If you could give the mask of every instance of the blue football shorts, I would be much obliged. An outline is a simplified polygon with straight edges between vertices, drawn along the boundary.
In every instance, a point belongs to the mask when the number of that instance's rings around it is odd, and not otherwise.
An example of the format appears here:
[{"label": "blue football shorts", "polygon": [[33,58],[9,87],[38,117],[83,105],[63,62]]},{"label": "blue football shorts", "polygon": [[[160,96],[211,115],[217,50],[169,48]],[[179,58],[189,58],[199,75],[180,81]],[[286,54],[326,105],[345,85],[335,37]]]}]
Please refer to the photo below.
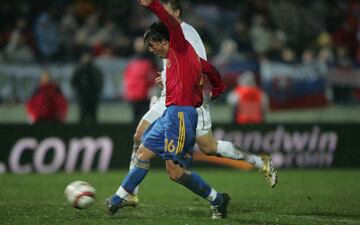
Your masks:
[{"label": "blue football shorts", "polygon": [[196,138],[196,130],[198,115],[195,107],[189,106],[176,106],[172,105],[167,108],[161,117],[154,121],[146,131],[143,136],[143,145],[147,148],[163,158],[165,160],[171,160],[175,163],[187,168],[191,163],[193,150]]}]

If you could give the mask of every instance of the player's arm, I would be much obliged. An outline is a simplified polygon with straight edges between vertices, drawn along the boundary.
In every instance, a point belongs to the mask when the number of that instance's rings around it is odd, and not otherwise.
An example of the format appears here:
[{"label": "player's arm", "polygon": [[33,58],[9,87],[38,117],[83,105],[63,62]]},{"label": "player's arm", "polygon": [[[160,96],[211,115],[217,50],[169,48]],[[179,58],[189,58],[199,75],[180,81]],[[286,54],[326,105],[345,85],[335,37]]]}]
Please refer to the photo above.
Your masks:
[{"label": "player's arm", "polygon": [[155,83],[161,87],[163,88],[164,86],[162,79],[162,73],[166,73],[163,71],[159,72],[158,70],[157,72],[157,76],[155,78]]},{"label": "player's arm", "polygon": [[160,0],[138,0],[139,4],[143,6],[148,7],[151,11],[155,13],[162,23],[168,28],[170,39],[170,44],[173,49],[178,52],[183,51],[186,47],[186,40],[181,27],[180,23],[171,15],[167,12],[163,6],[159,1]]},{"label": "player's arm", "polygon": [[206,75],[207,75],[208,78],[212,86],[211,95],[211,100],[216,100],[224,91],[226,87],[225,86],[222,81],[220,73],[217,70],[214,66],[205,60],[201,58],[200,59],[202,66],[202,73]]}]

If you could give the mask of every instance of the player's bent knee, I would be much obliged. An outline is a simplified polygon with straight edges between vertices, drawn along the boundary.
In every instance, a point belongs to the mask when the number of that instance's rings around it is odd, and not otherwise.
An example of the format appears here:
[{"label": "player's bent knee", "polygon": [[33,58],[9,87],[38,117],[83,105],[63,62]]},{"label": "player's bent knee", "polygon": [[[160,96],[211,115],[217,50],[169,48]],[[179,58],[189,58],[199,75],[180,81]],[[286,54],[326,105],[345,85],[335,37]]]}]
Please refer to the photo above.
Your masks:
[{"label": "player's bent knee", "polygon": [[209,155],[216,155],[216,151],[213,151],[211,148],[207,147],[202,147],[204,148],[200,148],[200,149],[204,154]]},{"label": "player's bent knee", "polygon": [[138,128],[137,128],[135,133],[134,136],[134,141],[138,143],[140,143],[142,141],[142,137],[144,133],[144,129]]},{"label": "player's bent knee", "polygon": [[181,177],[183,176],[184,172],[185,172],[183,168],[178,165],[175,164],[171,161],[166,163],[166,168],[168,175],[171,181],[178,182]]},{"label": "player's bent knee", "polygon": [[200,143],[197,143],[199,148],[201,151],[202,152],[207,155],[216,155],[216,147],[206,143],[204,143],[198,142]]},{"label": "player's bent knee", "polygon": [[147,120],[142,119],[139,124],[134,135],[134,141],[138,143],[140,143],[142,139],[142,137],[146,129],[150,126],[150,122],[146,121]]},{"label": "player's bent knee", "polygon": [[180,178],[182,175],[182,174],[175,170],[167,169],[167,174],[168,172],[169,179],[175,182],[177,182]]},{"label": "player's bent knee", "polygon": [[207,155],[216,155],[217,153],[217,143],[216,141],[211,134],[211,133],[205,135],[197,137],[196,142],[198,146],[201,151],[202,152]]},{"label": "player's bent knee", "polygon": [[152,152],[146,148],[142,145],[141,145],[139,149],[136,153],[136,158],[143,161],[148,161],[152,160],[155,156],[155,153]]},{"label": "player's bent knee", "polygon": [[136,143],[140,143],[142,138],[142,132],[136,132],[134,135],[134,142]]},{"label": "player's bent knee", "polygon": [[168,171],[169,179],[175,182],[177,182],[180,178],[182,176],[179,176],[175,173],[170,173],[172,172],[169,173]]},{"label": "player's bent knee", "polygon": [[171,172],[169,173],[168,171],[168,173],[170,180],[174,181],[175,182],[179,183],[179,181],[183,175],[185,173],[181,172]]}]

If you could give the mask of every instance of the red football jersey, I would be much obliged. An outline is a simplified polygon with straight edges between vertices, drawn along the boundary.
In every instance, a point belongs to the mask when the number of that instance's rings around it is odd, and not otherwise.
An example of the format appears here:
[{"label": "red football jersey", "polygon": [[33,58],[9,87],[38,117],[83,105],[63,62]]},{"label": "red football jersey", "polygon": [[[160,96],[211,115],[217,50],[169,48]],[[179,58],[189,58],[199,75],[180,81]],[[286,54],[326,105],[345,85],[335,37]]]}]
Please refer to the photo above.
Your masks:
[{"label": "red football jersey", "polygon": [[159,2],[159,0],[155,0],[150,4],[149,8],[155,13],[168,29],[170,38],[169,50],[167,54],[166,83],[166,106],[174,105],[183,106],[192,106],[197,107],[201,106],[203,99],[203,95],[202,91],[203,87],[203,81],[201,73],[202,69],[202,65],[200,59],[191,45],[185,38],[181,27],[177,20],[167,12]]}]

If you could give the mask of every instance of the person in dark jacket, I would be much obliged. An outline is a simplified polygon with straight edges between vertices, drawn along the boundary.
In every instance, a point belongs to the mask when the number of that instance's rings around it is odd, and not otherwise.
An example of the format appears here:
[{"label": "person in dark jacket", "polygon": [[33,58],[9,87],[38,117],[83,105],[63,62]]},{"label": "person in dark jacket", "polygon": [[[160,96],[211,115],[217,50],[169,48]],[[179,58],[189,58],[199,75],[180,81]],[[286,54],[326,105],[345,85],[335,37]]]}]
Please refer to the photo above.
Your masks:
[{"label": "person in dark jacket", "polygon": [[73,88],[77,97],[79,104],[80,115],[79,122],[85,124],[93,124],[97,122],[97,110],[103,85],[103,75],[101,71],[93,62],[93,56],[91,52],[84,52],[81,57],[81,62],[79,66],[75,70],[71,82]]}]

